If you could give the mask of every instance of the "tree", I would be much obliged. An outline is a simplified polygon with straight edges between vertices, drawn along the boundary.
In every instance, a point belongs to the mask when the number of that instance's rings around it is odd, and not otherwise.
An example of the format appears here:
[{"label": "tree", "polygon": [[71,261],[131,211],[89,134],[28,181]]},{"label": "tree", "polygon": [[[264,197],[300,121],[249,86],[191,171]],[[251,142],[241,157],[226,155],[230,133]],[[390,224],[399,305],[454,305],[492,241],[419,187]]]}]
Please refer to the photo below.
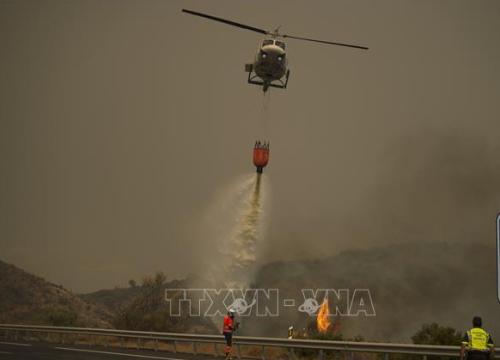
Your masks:
[{"label": "tree", "polygon": [[128,283],[130,284],[128,285],[132,288],[135,288],[137,285],[136,281],[134,279],[130,279]]},{"label": "tree", "polygon": [[[191,332],[199,330],[204,331],[218,331],[210,320],[197,317],[189,317],[189,303],[182,303],[183,309],[180,316],[171,316],[170,311],[170,307],[165,299],[166,277],[163,273],[159,272],[152,276],[148,276],[143,279],[141,286],[137,286],[137,292],[131,301],[120,308],[116,309],[117,313],[113,322],[114,326],[119,329],[150,331],[162,331]],[[180,290],[178,295],[181,296]]]},{"label": "tree", "polygon": [[45,310],[45,322],[53,326],[78,326],[77,318],[78,320],[78,314],[70,308],[63,307],[58,305],[54,305]]},{"label": "tree", "polygon": [[434,322],[430,324],[424,324],[420,330],[412,336],[413,343],[417,344],[440,345],[459,345],[463,337],[463,334],[451,327],[441,326]]}]

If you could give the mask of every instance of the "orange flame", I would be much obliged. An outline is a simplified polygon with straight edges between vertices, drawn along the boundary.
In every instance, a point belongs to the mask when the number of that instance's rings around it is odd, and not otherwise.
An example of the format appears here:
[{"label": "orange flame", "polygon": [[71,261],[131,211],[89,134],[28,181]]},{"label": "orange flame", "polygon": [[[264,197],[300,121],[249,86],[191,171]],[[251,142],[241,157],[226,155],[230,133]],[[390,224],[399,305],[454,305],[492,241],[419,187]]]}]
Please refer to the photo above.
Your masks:
[{"label": "orange flame", "polygon": [[317,316],[316,322],[318,331],[322,333],[324,333],[327,331],[331,324],[329,317],[330,314],[329,309],[328,303],[328,299],[325,297],[319,309]]}]

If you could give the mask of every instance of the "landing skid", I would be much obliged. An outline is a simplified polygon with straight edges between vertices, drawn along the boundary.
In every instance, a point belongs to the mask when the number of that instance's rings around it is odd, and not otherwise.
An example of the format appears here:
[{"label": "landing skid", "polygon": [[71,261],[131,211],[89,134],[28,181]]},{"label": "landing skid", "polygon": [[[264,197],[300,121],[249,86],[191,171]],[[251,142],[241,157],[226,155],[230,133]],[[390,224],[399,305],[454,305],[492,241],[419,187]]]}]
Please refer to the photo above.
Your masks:
[{"label": "landing skid", "polygon": [[290,70],[288,69],[285,76],[282,78],[277,80],[273,80],[272,82],[263,81],[253,70],[252,64],[246,64],[245,69],[248,73],[248,77],[247,82],[250,84],[258,85],[263,87],[263,91],[266,92],[269,87],[273,87],[277,88],[286,89],[289,80]]}]

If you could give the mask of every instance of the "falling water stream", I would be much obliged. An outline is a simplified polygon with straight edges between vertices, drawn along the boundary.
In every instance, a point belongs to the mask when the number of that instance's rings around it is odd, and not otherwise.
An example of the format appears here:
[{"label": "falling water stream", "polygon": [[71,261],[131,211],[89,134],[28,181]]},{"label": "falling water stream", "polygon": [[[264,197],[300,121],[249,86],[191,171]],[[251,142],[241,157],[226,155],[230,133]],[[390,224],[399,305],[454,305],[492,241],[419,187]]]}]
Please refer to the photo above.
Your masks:
[{"label": "falling water stream", "polygon": [[230,246],[222,249],[222,253],[228,258],[224,271],[226,274],[225,286],[229,288],[245,288],[253,278],[257,256],[257,247],[259,242],[263,236],[264,227],[262,202],[261,196],[262,174],[255,174],[255,178],[250,191],[242,203],[242,212],[237,220]]}]

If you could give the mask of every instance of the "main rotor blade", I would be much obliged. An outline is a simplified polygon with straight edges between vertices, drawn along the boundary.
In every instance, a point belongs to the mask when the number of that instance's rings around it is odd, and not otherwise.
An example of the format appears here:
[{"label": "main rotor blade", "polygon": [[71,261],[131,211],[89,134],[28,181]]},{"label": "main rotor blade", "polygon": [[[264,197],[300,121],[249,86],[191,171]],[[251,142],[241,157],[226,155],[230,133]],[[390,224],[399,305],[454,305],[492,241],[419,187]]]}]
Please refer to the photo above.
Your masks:
[{"label": "main rotor blade", "polygon": [[268,31],[258,28],[228,20],[210,15],[190,10],[184,9],[181,11],[192,15],[198,16],[216,21],[217,21],[230,25],[253,31],[263,34],[267,35]]},{"label": "main rotor blade", "polygon": [[292,35],[287,35],[285,34],[281,36],[284,38],[289,38],[301,40],[309,41],[327,44],[355,48],[366,50],[370,49],[367,47],[355,45],[343,43],[325,41],[321,40],[307,38],[294,36]]}]

